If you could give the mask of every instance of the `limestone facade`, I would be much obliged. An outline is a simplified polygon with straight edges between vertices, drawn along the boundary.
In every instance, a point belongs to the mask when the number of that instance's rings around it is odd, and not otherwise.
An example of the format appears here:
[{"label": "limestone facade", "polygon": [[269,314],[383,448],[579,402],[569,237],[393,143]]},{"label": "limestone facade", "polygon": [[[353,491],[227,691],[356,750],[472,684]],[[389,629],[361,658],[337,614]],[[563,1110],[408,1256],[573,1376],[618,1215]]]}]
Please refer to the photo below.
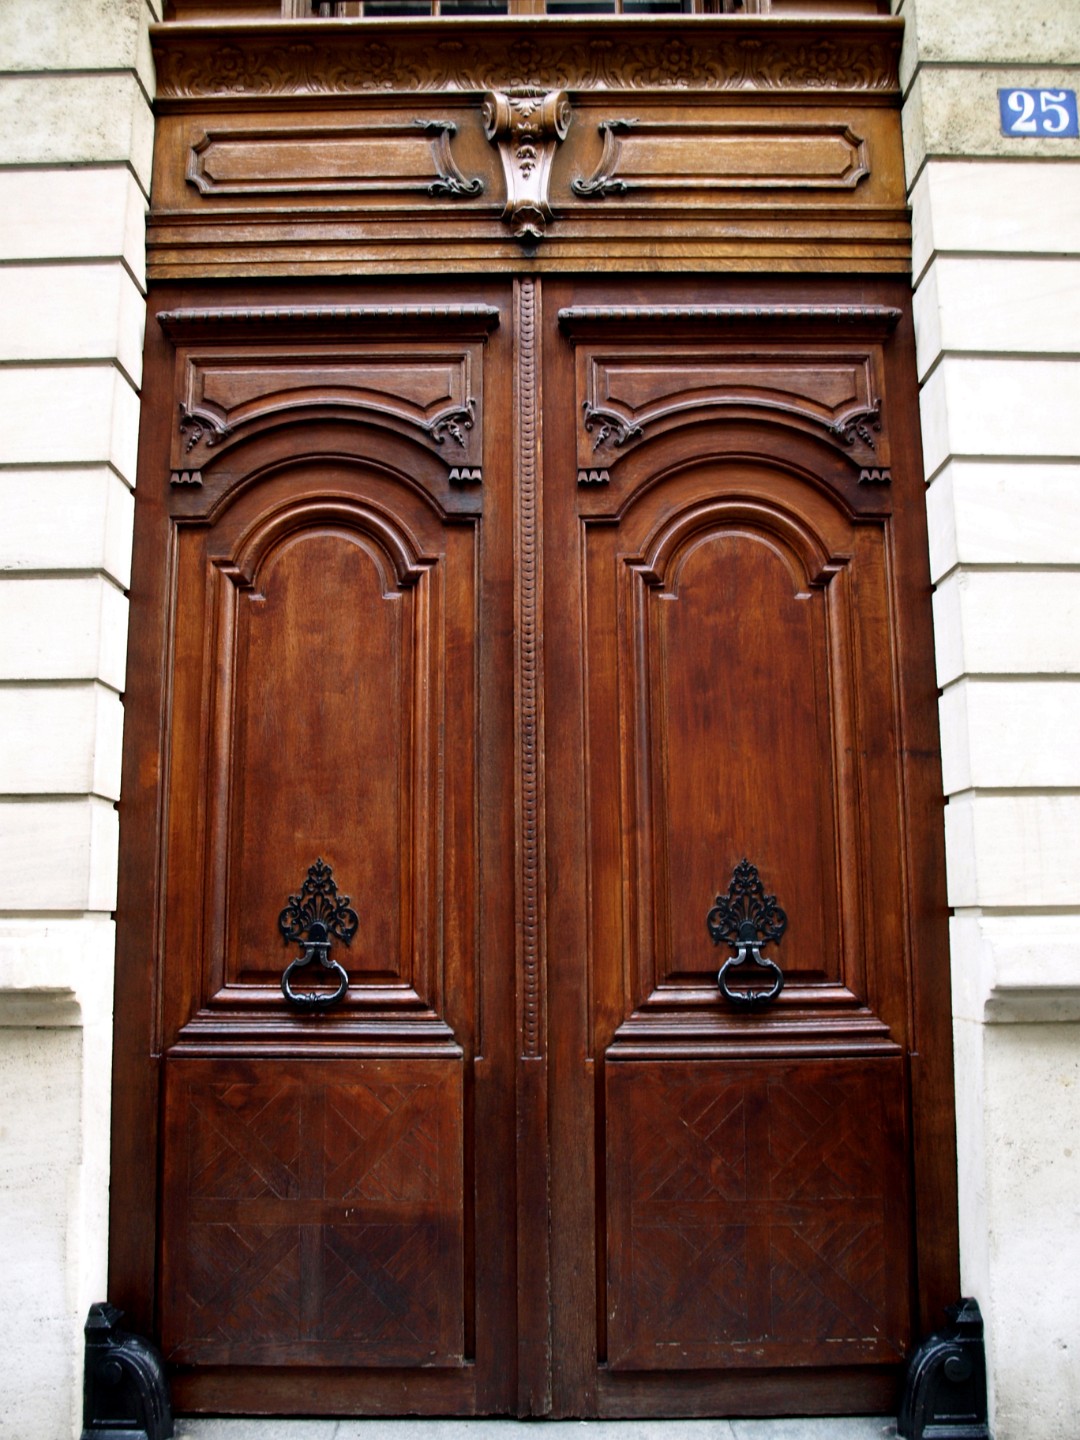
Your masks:
[{"label": "limestone facade", "polygon": [[992,1415],[996,1440],[1063,1440],[1074,1431],[1080,1402],[1080,1287],[1076,1279],[1080,1201],[1080,863],[1080,684],[1077,615],[1080,603],[1080,139],[1008,138],[1001,133],[996,91],[1013,86],[1078,89],[1080,5],[1036,0],[1023,6],[903,0],[906,167],[913,215],[915,307],[935,610],[952,946],[962,1286],[980,1299],[986,1320]]}]

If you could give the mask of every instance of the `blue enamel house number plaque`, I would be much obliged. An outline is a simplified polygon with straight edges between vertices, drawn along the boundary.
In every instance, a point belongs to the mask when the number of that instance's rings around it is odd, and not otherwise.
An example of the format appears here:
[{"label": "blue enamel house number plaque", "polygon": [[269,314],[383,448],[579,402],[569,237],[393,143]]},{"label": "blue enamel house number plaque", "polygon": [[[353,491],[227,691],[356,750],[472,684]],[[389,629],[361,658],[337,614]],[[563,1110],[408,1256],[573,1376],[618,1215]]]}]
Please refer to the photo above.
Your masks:
[{"label": "blue enamel house number plaque", "polygon": [[998,90],[1002,133],[1008,136],[1023,137],[1049,136],[1062,138],[1079,136],[1077,98],[1075,90],[1011,88]]}]

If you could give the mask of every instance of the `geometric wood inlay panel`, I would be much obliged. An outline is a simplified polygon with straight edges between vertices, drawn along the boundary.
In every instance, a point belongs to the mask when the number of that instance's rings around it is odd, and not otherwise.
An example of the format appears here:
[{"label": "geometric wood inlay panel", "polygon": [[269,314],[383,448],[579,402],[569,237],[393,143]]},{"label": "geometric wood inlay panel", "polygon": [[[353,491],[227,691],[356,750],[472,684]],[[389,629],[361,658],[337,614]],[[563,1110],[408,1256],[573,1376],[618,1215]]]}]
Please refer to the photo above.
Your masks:
[{"label": "geometric wood inlay panel", "polygon": [[898,1059],[724,1062],[668,1060],[608,1063],[608,1363],[618,1369],[851,1364],[901,1360],[908,1336],[902,1061]]},{"label": "geometric wood inlay panel", "polygon": [[267,1059],[250,1062],[171,1060],[167,1063],[165,1212],[162,1299],[163,1344],[171,1361],[213,1364],[461,1365],[463,1350],[461,1061],[404,1059],[301,1062]]}]

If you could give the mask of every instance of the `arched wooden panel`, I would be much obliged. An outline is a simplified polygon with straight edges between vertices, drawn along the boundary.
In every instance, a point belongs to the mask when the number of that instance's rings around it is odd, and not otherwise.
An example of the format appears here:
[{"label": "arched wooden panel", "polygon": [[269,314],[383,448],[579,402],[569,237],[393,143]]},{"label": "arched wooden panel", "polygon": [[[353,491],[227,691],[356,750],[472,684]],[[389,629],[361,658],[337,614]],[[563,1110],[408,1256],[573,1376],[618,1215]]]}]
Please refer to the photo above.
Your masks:
[{"label": "arched wooden panel", "polygon": [[[475,522],[446,525],[426,497],[373,467],[310,464],[273,471],[218,508],[212,527],[180,527],[176,611],[179,618],[172,759],[172,898],[167,911],[166,944],[176,959],[168,984],[170,1033],[201,1024],[219,1006],[281,1007],[279,976],[294,955],[279,933],[278,916],[318,858],[326,861],[360,917],[354,941],[339,956],[353,982],[346,1002],[441,1016],[446,965],[444,839],[446,827],[475,824],[472,756],[476,674]],[[463,973],[455,987],[454,1031],[470,1033],[472,979]],[[468,910],[455,912],[450,942],[457,965],[474,919]],[[446,645],[460,648],[461,662],[446,677]],[[203,876],[198,897],[190,895],[190,866]]]},{"label": "arched wooden panel", "polygon": [[438,891],[437,851],[429,796],[416,785],[438,765],[430,750],[438,728],[442,698],[441,621],[434,567],[419,567],[399,579],[390,556],[357,516],[355,529],[310,518],[266,555],[248,586],[239,577],[222,575],[217,585],[222,669],[229,669],[218,708],[221,731],[215,746],[221,771],[228,863],[226,984],[275,977],[283,951],[250,898],[287,899],[323,848],[361,920],[349,957],[354,980],[411,980],[414,954],[435,942],[428,916],[413,915],[419,874],[429,895]]},{"label": "arched wooden panel", "polygon": [[640,942],[653,956],[652,990],[710,981],[719,967],[703,918],[740,858],[750,857],[792,916],[783,956],[786,970],[839,976],[838,943],[841,904],[837,889],[835,735],[834,707],[850,708],[850,696],[833,693],[830,652],[850,618],[845,596],[845,562],[831,565],[794,533],[791,520],[773,507],[713,502],[676,517],[650,547],[659,562],[651,566],[622,558],[624,668],[639,748],[638,784],[627,795],[629,832],[639,837],[636,900],[654,918]]}]

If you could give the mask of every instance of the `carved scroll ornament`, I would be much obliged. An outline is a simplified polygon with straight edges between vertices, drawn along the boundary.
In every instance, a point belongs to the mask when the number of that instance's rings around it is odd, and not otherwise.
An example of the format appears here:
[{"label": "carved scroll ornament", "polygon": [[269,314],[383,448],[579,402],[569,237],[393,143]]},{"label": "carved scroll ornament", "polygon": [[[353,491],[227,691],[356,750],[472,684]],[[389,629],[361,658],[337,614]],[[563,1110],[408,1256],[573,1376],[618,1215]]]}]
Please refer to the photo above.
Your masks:
[{"label": "carved scroll ornament", "polygon": [[552,91],[545,94],[489,91],[483,98],[483,116],[486,136],[498,148],[506,181],[507,199],[502,218],[509,224],[515,237],[530,245],[536,244],[544,235],[547,222],[554,218],[548,198],[551,165],[557,145],[565,138],[571,121],[571,108],[565,91]]}]

